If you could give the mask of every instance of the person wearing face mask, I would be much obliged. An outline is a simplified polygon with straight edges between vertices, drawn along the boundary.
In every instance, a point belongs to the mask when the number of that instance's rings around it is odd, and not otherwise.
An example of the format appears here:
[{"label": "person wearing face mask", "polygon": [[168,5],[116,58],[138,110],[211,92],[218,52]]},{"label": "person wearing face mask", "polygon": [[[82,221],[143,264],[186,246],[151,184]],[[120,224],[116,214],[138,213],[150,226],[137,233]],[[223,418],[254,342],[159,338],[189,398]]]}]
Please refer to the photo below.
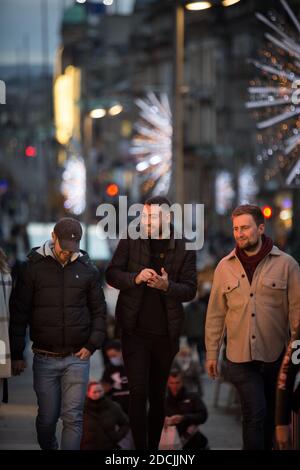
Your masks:
[{"label": "person wearing face mask", "polygon": [[113,402],[110,398],[105,396],[103,384],[95,381],[88,383],[87,395],[84,407],[83,430],[80,450],[111,450],[120,448],[119,444],[128,433],[129,429],[128,418],[117,403]]},{"label": "person wearing face mask", "polygon": [[173,364],[173,368],[179,370],[182,376],[184,387],[190,392],[196,393],[200,396],[203,395],[201,379],[201,369],[199,361],[194,358],[192,349],[187,346],[183,346],[175,358]]},{"label": "person wearing face mask", "polygon": [[108,388],[107,392],[111,399],[119,404],[124,412],[128,415],[129,405],[129,393],[128,380],[125,371],[120,342],[116,340],[111,340],[105,344],[104,351],[108,360],[108,362],[103,373],[102,380]]}]

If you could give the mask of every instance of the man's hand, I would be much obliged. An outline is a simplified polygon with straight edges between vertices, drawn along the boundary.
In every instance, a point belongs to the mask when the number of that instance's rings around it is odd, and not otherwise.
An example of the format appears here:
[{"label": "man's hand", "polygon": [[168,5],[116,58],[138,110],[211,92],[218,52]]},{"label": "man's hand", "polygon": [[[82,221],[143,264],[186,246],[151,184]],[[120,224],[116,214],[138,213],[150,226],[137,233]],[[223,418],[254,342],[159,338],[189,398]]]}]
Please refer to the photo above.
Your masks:
[{"label": "man's hand", "polygon": [[162,274],[160,277],[159,275],[155,273],[155,275],[148,280],[147,285],[149,287],[158,289],[163,291],[167,291],[169,286],[168,275],[168,273],[163,269],[165,268],[161,268],[161,272]]},{"label": "man's hand", "polygon": [[184,416],[182,415],[174,415],[172,416],[166,417],[165,420],[164,426],[166,427],[170,426],[174,426],[182,422],[184,418]]},{"label": "man's hand", "polygon": [[80,358],[81,360],[85,360],[90,358],[91,354],[89,350],[83,347],[84,348],[81,348],[76,354],[75,352],[75,356]]},{"label": "man's hand", "polygon": [[172,419],[172,424],[175,425],[176,425],[182,422],[184,418],[184,416],[182,415],[174,415],[170,418]]},{"label": "man's hand", "polygon": [[216,378],[219,376],[218,367],[218,361],[216,360],[207,360],[206,363],[206,368],[208,375],[212,378]]},{"label": "man's hand", "polygon": [[154,270],[149,268],[144,268],[135,278],[135,283],[138,285],[144,282],[148,282],[152,277],[157,275],[155,271]]},{"label": "man's hand", "polygon": [[164,429],[168,429],[167,428],[170,424],[170,418],[169,417],[165,417],[164,424]]},{"label": "man's hand", "polygon": [[276,439],[280,450],[286,450],[290,449],[290,426],[288,425],[280,425],[276,426]]},{"label": "man's hand", "polygon": [[27,366],[26,361],[22,360],[12,360],[11,366],[12,368],[12,375],[16,376],[21,374],[25,369]]}]

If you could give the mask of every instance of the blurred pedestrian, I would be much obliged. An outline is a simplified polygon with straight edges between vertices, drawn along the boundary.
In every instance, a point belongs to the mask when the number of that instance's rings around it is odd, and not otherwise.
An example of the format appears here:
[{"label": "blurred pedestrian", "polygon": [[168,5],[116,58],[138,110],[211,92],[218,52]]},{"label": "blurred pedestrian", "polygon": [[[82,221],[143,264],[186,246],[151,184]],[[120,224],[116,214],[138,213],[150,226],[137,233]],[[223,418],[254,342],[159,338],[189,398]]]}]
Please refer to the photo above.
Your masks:
[{"label": "blurred pedestrian", "polygon": [[190,392],[186,387],[184,387],[182,374],[176,370],[172,370],[168,379],[168,383],[166,403],[166,410],[165,427],[172,426],[176,426],[182,445],[182,450],[203,450],[208,449],[208,439],[200,432],[199,425],[204,423],[208,418],[207,410],[205,405],[197,393]]},{"label": "blurred pedestrian", "polygon": [[95,350],[101,347],[105,334],[105,302],[97,268],[93,265],[87,253],[79,249],[82,233],[82,228],[79,222],[72,218],[63,218],[56,224],[52,233],[52,239],[39,248],[34,248],[29,254],[27,260],[19,270],[11,298],[10,336],[12,355],[12,370],[15,375],[20,374],[26,365],[23,356],[26,328],[29,323],[34,356],[33,365],[34,388],[38,402],[38,413],[36,424],[38,441],[42,449],[57,449],[56,426],[59,416],[63,422],[61,449],[79,450],[82,428],[83,407],[89,375],[89,359]]},{"label": "blurred pedestrian", "polygon": [[136,449],[157,449],[163,425],[166,384],[173,359],[179,348],[179,337],[182,329],[184,318],[182,303],[193,299],[196,293],[196,261],[195,252],[186,250],[185,240],[174,237],[174,229],[171,223],[170,203],[163,195],[147,199],[143,208],[140,227],[143,237],[131,239],[128,233],[128,239],[121,239],[106,273],[107,283],[120,290],[116,310],[116,317],[122,331],[121,343],[126,373],[129,381],[130,399],[129,410],[130,424]]},{"label": "blurred pedestrian", "polygon": [[201,376],[202,370],[199,361],[198,356],[194,354],[192,349],[188,346],[182,346],[180,349],[173,362],[172,369],[177,369],[181,374],[185,388],[190,392],[196,393],[200,396],[204,395],[203,394]]},{"label": "blurred pedestrian", "polygon": [[202,282],[198,284],[197,297],[185,307],[185,320],[183,333],[187,338],[188,346],[196,347],[202,372],[204,371],[205,365],[205,328],[206,314],[209,297],[211,286],[211,282]]},{"label": "blurred pedestrian", "polygon": [[124,412],[128,415],[129,411],[129,392],[128,379],[125,370],[120,341],[115,340],[111,340],[106,342],[103,348],[108,359],[108,362],[105,367],[101,381],[108,385],[106,393],[111,399],[119,404]]},{"label": "blurred pedestrian", "polygon": [[8,399],[7,392],[7,378],[11,376],[11,359],[10,354],[9,331],[9,300],[11,292],[12,283],[9,266],[8,267],[6,256],[2,249],[0,247],[0,282],[1,286],[0,291],[0,403],[2,400],[6,403]]},{"label": "blurred pedestrian", "polygon": [[271,238],[265,236],[265,220],[260,208],[253,205],[241,205],[232,212],[233,232],[237,246],[230,254],[222,259],[216,268],[207,312],[206,325],[207,372],[213,378],[218,376],[218,364],[219,350],[226,329],[227,378],[236,386],[240,398],[242,411],[244,449],[271,449],[273,445],[276,381],[286,345],[289,338],[289,330],[293,335],[300,316],[300,271],[298,263],[291,257],[274,246]]},{"label": "blurred pedestrian", "polygon": [[119,404],[112,401],[109,397],[105,396],[102,384],[97,382],[90,382],[88,386],[86,399],[84,407],[83,429],[81,445],[81,450],[112,450],[120,448],[119,444],[129,432],[129,421],[127,416],[122,410]]},{"label": "blurred pedestrian", "polygon": [[292,340],[289,345],[284,356],[280,370],[277,385],[276,410],[276,438],[280,450],[286,450],[291,448],[291,425],[292,411],[299,414],[300,408],[300,383],[298,379],[298,374],[300,371],[300,322],[293,340]]}]

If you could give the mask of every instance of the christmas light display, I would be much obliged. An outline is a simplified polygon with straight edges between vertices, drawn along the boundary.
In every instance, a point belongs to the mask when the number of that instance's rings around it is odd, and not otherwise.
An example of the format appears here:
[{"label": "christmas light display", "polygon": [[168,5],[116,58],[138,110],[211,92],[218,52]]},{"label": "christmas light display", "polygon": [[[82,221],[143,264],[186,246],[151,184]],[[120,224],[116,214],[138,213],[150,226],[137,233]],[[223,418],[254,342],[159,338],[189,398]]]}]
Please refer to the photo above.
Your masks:
[{"label": "christmas light display", "polygon": [[256,201],[256,196],[259,189],[256,180],[256,172],[254,168],[249,165],[245,165],[247,166],[242,167],[239,173],[238,178],[238,188],[239,204],[254,204]]},{"label": "christmas light display", "polygon": [[64,206],[67,210],[76,215],[80,215],[85,210],[86,204],[86,169],[84,161],[81,157],[75,156],[71,156],[66,162],[64,171],[62,177],[61,191],[65,199]]},{"label": "christmas light display", "polygon": [[233,179],[231,174],[227,171],[221,171],[216,175],[215,186],[215,196],[216,212],[220,215],[225,215],[232,207],[233,200],[235,195],[235,192],[233,186]]},{"label": "christmas light display", "polygon": [[300,184],[300,161],[299,157],[300,143],[300,44],[299,36],[300,30],[300,22],[290,7],[286,0],[280,0],[282,7],[282,15],[270,10],[266,16],[256,13],[257,17],[269,30],[264,34],[268,42],[262,51],[260,59],[251,61],[260,72],[260,78],[252,81],[249,90],[250,100],[246,104],[247,108],[255,110],[254,116],[257,122],[257,141],[261,150],[257,156],[257,161],[264,164],[266,168],[265,177],[267,181],[275,177],[282,178],[285,184]]},{"label": "christmas light display", "polygon": [[168,192],[170,186],[172,154],[172,117],[168,98],[166,94],[161,94],[159,99],[154,93],[148,93],[146,99],[137,99],[136,104],[140,111],[140,117],[135,126],[136,134],[132,141],[130,153],[135,156],[137,161],[136,168],[142,179],[141,189],[144,194],[150,192],[154,195],[156,195]]}]

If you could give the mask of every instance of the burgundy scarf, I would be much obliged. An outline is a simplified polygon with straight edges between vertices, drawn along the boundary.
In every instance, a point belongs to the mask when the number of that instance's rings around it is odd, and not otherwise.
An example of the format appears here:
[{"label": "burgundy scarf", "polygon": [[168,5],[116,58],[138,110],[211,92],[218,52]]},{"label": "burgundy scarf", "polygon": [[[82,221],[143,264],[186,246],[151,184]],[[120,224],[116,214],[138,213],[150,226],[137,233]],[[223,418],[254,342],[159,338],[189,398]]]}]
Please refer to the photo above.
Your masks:
[{"label": "burgundy scarf", "polygon": [[250,285],[256,268],[262,259],[266,257],[272,249],[273,245],[273,240],[265,235],[262,235],[262,245],[260,250],[257,254],[252,256],[248,256],[245,251],[236,246],[236,254],[243,266],[247,275]]}]

